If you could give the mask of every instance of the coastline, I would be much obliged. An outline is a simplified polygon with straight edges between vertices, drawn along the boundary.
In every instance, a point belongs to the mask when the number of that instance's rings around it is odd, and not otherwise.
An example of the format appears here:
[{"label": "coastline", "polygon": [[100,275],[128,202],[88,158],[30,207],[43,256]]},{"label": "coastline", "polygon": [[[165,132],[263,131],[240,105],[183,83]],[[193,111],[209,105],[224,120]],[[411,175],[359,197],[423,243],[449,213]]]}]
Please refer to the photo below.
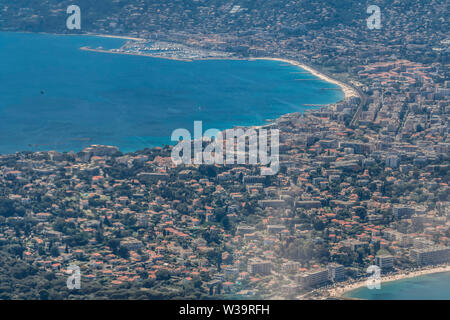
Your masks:
[{"label": "coastline", "polygon": [[135,37],[123,36],[109,35],[101,34],[89,33],[89,32],[77,34],[71,34],[57,33],[41,32],[21,31],[0,31],[1,32],[17,33],[30,34],[52,35],[55,36],[91,36],[107,38],[111,38],[128,40],[141,41],[145,41],[146,39],[139,38]]},{"label": "coastline", "polygon": [[266,60],[277,61],[287,63],[301,68],[307,71],[320,79],[333,84],[339,86],[344,93],[346,99],[354,97],[359,97],[358,93],[352,87],[347,84],[343,82],[330,77],[330,76],[326,75],[318,70],[311,67],[300,62],[293,60],[278,58],[263,57],[261,58],[253,58],[247,59],[251,61],[254,60]]},{"label": "coastline", "polygon": [[82,35],[87,35],[100,37],[107,38],[123,39],[127,40],[142,41],[146,41],[146,39],[134,37],[124,36],[109,35],[101,34],[90,33],[80,34]]},{"label": "coastline", "polygon": [[[195,60],[245,60],[249,61],[260,60],[267,60],[283,62],[299,67],[307,71],[322,80],[340,87],[343,92],[346,99],[353,97],[361,97],[356,90],[346,83],[333,78],[301,62],[289,59],[266,57],[242,58],[225,58],[216,57],[212,58],[200,58]],[[115,52],[110,50],[94,49],[87,47],[81,47],[80,50],[95,52],[106,53],[130,55],[142,56],[156,58],[179,61],[189,62],[194,60],[173,57],[165,57],[148,54],[125,52]],[[82,34],[57,34],[42,32],[38,32],[41,34],[64,36],[92,36],[106,38],[122,39],[136,41],[146,41],[146,39],[134,37],[102,34],[99,34],[87,32]],[[34,33],[25,31],[23,33]]]},{"label": "coastline", "polygon": [[137,53],[125,52],[118,52],[109,50],[101,49],[95,49],[88,47],[81,47],[80,50],[93,52],[102,53],[114,54],[123,55],[128,55],[144,57],[156,58],[170,60],[179,61],[190,62],[193,60],[171,57],[160,57],[148,54]]},{"label": "coastline", "polygon": [[[168,57],[158,56],[150,54],[146,54],[129,52],[117,52],[109,50],[99,49],[95,49],[87,47],[81,47],[80,50],[103,53],[130,55],[163,59],[170,60],[189,62],[195,61],[212,60],[231,60],[254,61],[258,60],[275,61],[287,63],[294,66],[299,67],[305,70],[309,73],[324,81],[329,83],[334,84],[340,87],[344,94],[344,99],[348,99],[354,97],[359,97],[357,91],[347,84],[341,81],[335,79],[321,72],[320,71],[298,61],[280,58],[265,57],[251,58],[209,58],[187,59],[180,58],[174,57]],[[98,35],[94,36],[105,37],[126,39],[133,40],[137,40],[141,41],[143,39]]]},{"label": "coastline", "polygon": [[[381,277],[381,284],[400,280],[405,279],[418,277],[430,274],[450,272],[450,265],[444,265],[446,266],[441,266],[421,269],[416,271],[404,271],[397,274],[389,275]],[[352,283],[344,283],[337,287],[330,289],[326,290],[326,294],[327,294],[329,298],[346,299],[353,299],[343,296],[347,293],[356,289],[366,286],[367,279]]]},{"label": "coastline", "polygon": [[[219,57],[209,58],[187,59],[172,57],[165,57],[148,54],[125,52],[115,52],[110,50],[94,49],[87,47],[83,47],[79,49],[94,52],[119,54],[132,55],[156,58],[179,61],[190,62],[195,60],[199,61],[206,60],[241,60],[248,61],[263,60],[283,62],[303,69],[320,79],[326,82],[337,85],[343,91],[345,99],[348,99],[354,97],[361,97],[356,90],[346,83],[331,77],[312,67],[298,61],[284,58],[262,57],[240,58],[229,58],[225,57],[223,58]],[[138,41],[146,41],[146,39],[132,37],[87,33],[86,35],[108,38],[113,38]]]},{"label": "coastline", "polygon": [[[305,64],[298,61],[283,58],[265,57],[250,57],[246,58],[234,57],[209,57],[189,59],[190,58],[160,56],[151,54],[136,52],[112,51],[118,49],[104,49],[100,48],[96,49],[86,46],[82,46],[79,50],[94,52],[137,56],[179,61],[187,62],[207,60],[228,60],[251,61],[262,60],[282,62],[306,70],[298,73],[310,73],[323,81],[337,85],[344,94],[345,97],[335,102],[336,103],[352,97],[358,97],[359,95],[357,91],[349,85],[344,82],[335,79]],[[135,41],[148,41],[145,39],[126,36],[121,36],[91,33],[75,34],[58,34],[41,32],[38,34],[43,34],[61,36],[92,36],[102,38],[111,38]],[[287,113],[273,119],[268,119],[265,123],[258,125],[245,125],[240,127],[253,128],[259,128],[267,126],[273,123],[282,117],[292,113]],[[324,105],[322,107],[328,107],[334,103]],[[19,32],[32,34],[35,32]]]},{"label": "coastline", "polygon": [[[213,60],[243,60],[248,61],[263,60],[283,62],[295,66],[302,68],[323,81],[334,84],[340,87],[344,94],[346,99],[359,96],[358,92],[353,88],[344,82],[335,79],[309,66],[294,60],[292,60],[281,58],[261,57],[255,58],[202,58],[192,60],[172,57],[163,57],[146,54],[127,52],[116,52],[108,50],[96,49],[92,49],[88,47],[81,47],[80,50],[127,55],[144,56],[155,58],[172,60],[190,62],[190,61]],[[380,279],[382,283],[394,282],[399,280],[424,276],[425,275],[450,272],[450,265],[445,266],[429,267],[414,271],[401,270],[400,273],[384,276]],[[354,290],[365,286],[367,279],[357,282],[352,282],[347,284],[343,283],[338,287],[326,290],[330,297],[345,299],[353,299],[344,297],[345,294]],[[137,41],[145,41],[145,39],[118,36],[114,36],[91,34],[83,34],[83,35],[130,40]]]}]

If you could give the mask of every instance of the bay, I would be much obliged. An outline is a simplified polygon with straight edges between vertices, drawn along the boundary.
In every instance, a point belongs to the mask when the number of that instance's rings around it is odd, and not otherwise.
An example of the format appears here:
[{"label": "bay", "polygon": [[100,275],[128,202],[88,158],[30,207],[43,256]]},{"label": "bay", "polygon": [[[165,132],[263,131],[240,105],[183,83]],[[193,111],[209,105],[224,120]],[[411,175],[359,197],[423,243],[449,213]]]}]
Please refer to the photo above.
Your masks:
[{"label": "bay", "polygon": [[353,298],[372,300],[450,300],[450,272],[429,274],[417,277],[409,278],[383,283],[382,282],[380,290],[374,289],[371,290],[366,287],[362,287],[349,292],[344,295],[344,297]]},{"label": "bay", "polygon": [[[344,95],[341,90],[320,90],[324,88],[336,88],[336,85],[325,82],[310,74],[297,74],[303,69],[280,62],[265,60],[248,61],[242,60],[204,60],[188,62],[138,56],[94,52],[79,50],[84,46],[107,49],[118,48],[127,40],[92,36],[71,36],[0,32],[0,153],[5,154],[28,150],[78,151],[91,144],[102,144],[118,146],[123,153],[171,143],[170,138],[172,131],[178,128],[185,128],[193,132],[193,121],[203,121],[203,129],[214,128],[223,130],[235,126],[262,125],[266,119],[273,119],[287,113],[302,112],[307,109],[303,104],[324,104],[333,103],[343,99]],[[300,77],[311,81],[295,81]]]}]

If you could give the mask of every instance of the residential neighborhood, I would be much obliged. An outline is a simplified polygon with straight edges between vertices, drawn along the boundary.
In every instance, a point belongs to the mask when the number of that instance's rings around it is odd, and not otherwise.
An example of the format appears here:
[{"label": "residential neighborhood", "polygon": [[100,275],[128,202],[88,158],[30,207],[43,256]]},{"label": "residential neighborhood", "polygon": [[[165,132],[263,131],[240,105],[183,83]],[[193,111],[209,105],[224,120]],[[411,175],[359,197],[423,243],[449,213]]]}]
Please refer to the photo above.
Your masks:
[{"label": "residential neighborhood", "polygon": [[[262,165],[229,163],[219,164],[175,164],[171,157],[174,144],[123,153],[118,147],[95,144],[71,151],[59,152],[43,148],[0,155],[0,299],[335,299],[330,290],[369,279],[369,266],[378,266],[385,277],[438,267],[447,267],[450,261],[449,150],[450,90],[448,21],[440,16],[448,10],[448,1],[394,1],[382,9],[382,30],[367,29],[366,3],[336,5],[315,0],[301,1],[131,1],[117,0],[109,7],[99,2],[93,10],[81,7],[85,23],[79,34],[106,34],[136,38],[114,52],[153,54],[160,58],[195,59],[227,58],[242,59],[268,57],[300,61],[345,84],[357,93],[338,102],[264,121],[263,128],[279,130],[279,172],[271,176],[261,176]],[[66,19],[67,1],[45,0],[36,5],[20,1],[10,1],[0,4],[0,30],[9,32],[26,31],[69,34],[60,22]],[[81,290],[68,290],[66,285],[69,267],[80,267]]]}]

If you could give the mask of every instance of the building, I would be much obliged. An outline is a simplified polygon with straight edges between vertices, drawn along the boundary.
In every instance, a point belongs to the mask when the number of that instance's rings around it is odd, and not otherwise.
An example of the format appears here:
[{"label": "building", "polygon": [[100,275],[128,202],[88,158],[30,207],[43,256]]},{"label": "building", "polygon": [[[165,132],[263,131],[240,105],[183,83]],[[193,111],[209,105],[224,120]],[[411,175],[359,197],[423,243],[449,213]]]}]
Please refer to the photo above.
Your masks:
[{"label": "building", "polygon": [[275,199],[271,200],[259,200],[258,203],[262,208],[272,207],[273,208],[281,208],[285,207],[285,200],[282,200]]},{"label": "building", "polygon": [[272,263],[269,261],[256,260],[252,260],[248,262],[248,272],[253,275],[268,275],[271,273],[272,267]]},{"label": "building", "polygon": [[399,165],[399,157],[395,155],[391,155],[386,158],[386,166],[392,168],[397,168]]},{"label": "building", "polygon": [[264,176],[244,176],[243,179],[243,183],[246,184],[252,184],[259,183],[264,184],[266,180],[266,177]]},{"label": "building", "polygon": [[121,241],[120,242],[120,246],[132,251],[140,250],[139,249],[143,246],[141,241],[138,240],[130,237],[128,237]]},{"label": "building", "polygon": [[405,218],[409,218],[413,215],[415,214],[415,209],[411,207],[405,206],[394,206],[393,209],[393,214],[396,219]]},{"label": "building", "polygon": [[244,241],[249,241],[258,240],[260,238],[258,233],[251,233],[249,234],[244,234]]},{"label": "building", "polygon": [[298,208],[310,209],[315,208],[321,208],[322,205],[320,201],[296,201],[295,203],[295,207]]},{"label": "building", "polygon": [[249,226],[242,225],[237,227],[237,234],[240,235],[251,234],[255,232],[255,228],[250,226]]},{"label": "building", "polygon": [[382,271],[389,270],[393,268],[394,264],[394,257],[390,255],[380,255],[375,257],[375,261],[376,265],[380,267]]},{"label": "building", "polygon": [[434,242],[430,240],[422,238],[414,238],[412,241],[412,242],[414,249],[425,249],[433,246],[434,244]]},{"label": "building", "polygon": [[138,173],[137,177],[139,180],[140,181],[144,183],[151,183],[156,182],[159,180],[168,180],[169,176],[167,173],[162,173],[154,172],[156,173],[148,172]]},{"label": "building", "polygon": [[136,215],[137,219],[137,225],[143,227],[148,227],[151,221],[151,215],[146,213],[140,213]]},{"label": "building", "polygon": [[342,245],[354,251],[358,250],[360,248],[364,249],[364,248],[368,247],[369,243],[368,242],[358,241],[360,240],[348,239],[350,240],[346,240],[342,241]]},{"label": "building", "polygon": [[287,228],[283,225],[268,225],[267,228],[268,233],[273,234],[277,234],[281,232]]},{"label": "building", "polygon": [[345,269],[343,265],[332,263],[334,264],[329,264],[327,268],[328,268],[328,276],[329,280],[333,282],[337,282],[341,281],[345,279]]},{"label": "building", "polygon": [[300,267],[301,266],[299,262],[292,261],[288,261],[290,262],[283,263],[281,267],[281,272],[286,273],[294,273],[298,271]]},{"label": "building", "polygon": [[438,246],[428,248],[420,249],[411,249],[411,258],[419,265],[429,265],[440,264],[450,262],[450,247]]},{"label": "building", "polygon": [[298,276],[297,279],[300,285],[301,285],[305,288],[314,287],[322,285],[328,282],[329,278],[328,273],[329,275],[328,269],[323,268],[321,269],[320,269],[303,273]]}]

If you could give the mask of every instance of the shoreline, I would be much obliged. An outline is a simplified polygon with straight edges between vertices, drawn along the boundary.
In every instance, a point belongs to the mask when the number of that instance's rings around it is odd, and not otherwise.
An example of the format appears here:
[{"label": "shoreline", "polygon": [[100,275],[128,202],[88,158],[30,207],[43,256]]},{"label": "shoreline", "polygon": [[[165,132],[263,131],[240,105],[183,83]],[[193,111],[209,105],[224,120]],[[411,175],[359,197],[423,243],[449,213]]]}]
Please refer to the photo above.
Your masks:
[{"label": "shoreline", "polygon": [[[238,58],[228,57],[213,57],[193,59],[187,59],[172,57],[165,57],[148,54],[125,52],[115,52],[110,50],[96,49],[85,47],[81,47],[80,50],[95,52],[117,54],[132,55],[144,57],[148,57],[186,62],[208,60],[242,60],[246,61],[265,60],[283,62],[303,69],[322,80],[329,83],[337,85],[344,92],[344,99],[340,100],[341,101],[349,98],[356,97],[362,98],[358,92],[358,91],[348,84],[340,80],[338,80],[304,63],[295,60],[283,58],[263,57]],[[92,36],[104,38],[110,38],[137,41],[148,41],[148,39],[127,36],[100,34],[92,33],[88,32],[79,34],[63,34],[42,32],[38,32],[38,34],[42,34],[62,36]],[[21,32],[14,31],[10,32],[34,34],[36,32],[19,31]]]},{"label": "shoreline", "polygon": [[[404,271],[397,274],[394,274],[381,277],[381,285],[384,283],[397,281],[410,278],[414,278],[430,274],[443,273],[450,272],[450,265],[441,266],[436,267],[426,268],[414,271]],[[367,279],[353,283],[345,283],[341,286],[326,290],[325,292],[327,293],[329,298],[346,299],[352,299],[354,298],[344,296],[345,294],[355,290],[362,287],[366,286]]]},{"label": "shoreline", "polygon": [[115,54],[120,55],[129,55],[143,57],[157,58],[169,60],[179,61],[190,62],[194,60],[171,57],[161,57],[155,56],[148,54],[137,53],[125,52],[117,52],[109,50],[103,49],[95,49],[88,47],[82,47],[78,50],[87,51],[101,53]]},{"label": "shoreline", "polygon": [[[81,47],[80,50],[94,52],[115,54],[130,55],[155,58],[178,61],[190,62],[195,61],[218,60],[229,60],[252,61],[260,60],[284,62],[297,67],[301,68],[319,79],[324,81],[338,86],[344,94],[344,100],[354,97],[360,97],[357,91],[349,85],[344,82],[331,77],[325,74],[318,70],[298,61],[280,58],[265,57],[243,58],[223,58],[219,57],[191,59],[186,58],[186,59],[174,57],[168,57],[158,56],[150,54],[137,53],[129,52],[117,52],[109,50],[101,49],[95,49],[87,47]],[[138,38],[122,38],[124,39],[129,39],[134,40]],[[110,36],[113,38],[121,38],[121,37]],[[107,36],[99,36],[102,37],[109,37]]]},{"label": "shoreline", "polygon": [[287,63],[301,68],[307,71],[313,75],[324,81],[329,83],[334,84],[340,87],[344,94],[346,99],[354,97],[360,97],[356,90],[344,82],[333,78],[305,64],[295,60],[280,58],[262,57],[260,58],[252,58],[248,59],[249,61],[256,60],[266,60],[277,61]]},{"label": "shoreline", "polygon": [[[329,83],[337,85],[344,94],[343,98],[335,102],[323,105],[322,107],[328,107],[336,103],[343,101],[352,97],[360,97],[359,92],[346,83],[342,81],[334,79],[332,76],[327,75],[316,69],[298,61],[283,58],[265,57],[250,57],[246,58],[232,57],[211,57],[188,59],[190,58],[167,57],[150,54],[135,52],[129,52],[111,51],[119,49],[96,49],[86,46],[82,46],[79,50],[94,52],[114,54],[129,55],[179,61],[187,62],[209,60],[224,60],[247,61],[251,61],[262,60],[282,62],[297,67],[301,68],[307,72],[300,72],[303,73],[309,73],[321,80]],[[40,32],[39,34],[62,36],[93,36],[103,38],[110,38],[137,41],[148,41],[148,39],[137,38],[135,37],[110,35],[90,33],[74,34],[60,34]],[[282,114],[266,123],[258,125],[245,125],[240,127],[251,128],[255,128],[264,127],[273,123],[282,117],[290,114],[294,114],[294,112]],[[17,32],[20,33],[27,33],[32,34],[35,32]],[[136,152],[140,150],[136,150],[131,152]]]},{"label": "shoreline", "polygon": [[[362,99],[357,91],[345,82],[335,79],[312,67],[301,62],[295,60],[282,58],[266,57],[235,58],[231,57],[218,57],[191,59],[187,59],[172,57],[165,57],[148,54],[121,52],[115,52],[108,50],[94,49],[86,47],[82,47],[80,50],[105,53],[132,55],[156,58],[179,61],[191,62],[191,61],[214,60],[237,60],[248,61],[263,60],[283,62],[304,69],[309,73],[326,82],[337,85],[344,93],[344,100],[354,97],[358,97]],[[87,33],[87,35],[109,38],[113,38],[138,41],[148,41],[145,39],[132,37]]]},{"label": "shoreline", "polygon": [[123,36],[109,35],[101,34],[89,33],[89,32],[77,34],[71,34],[57,33],[41,32],[21,31],[0,31],[0,32],[11,33],[33,34],[49,35],[58,36],[93,36],[107,38],[111,38],[128,40],[141,41],[146,41],[146,39],[138,38],[137,37]]},{"label": "shoreline", "polygon": [[103,34],[87,33],[86,33],[80,35],[87,35],[100,37],[107,38],[122,39],[126,40],[143,41],[147,41],[146,39],[134,37],[126,36],[107,35]]}]

